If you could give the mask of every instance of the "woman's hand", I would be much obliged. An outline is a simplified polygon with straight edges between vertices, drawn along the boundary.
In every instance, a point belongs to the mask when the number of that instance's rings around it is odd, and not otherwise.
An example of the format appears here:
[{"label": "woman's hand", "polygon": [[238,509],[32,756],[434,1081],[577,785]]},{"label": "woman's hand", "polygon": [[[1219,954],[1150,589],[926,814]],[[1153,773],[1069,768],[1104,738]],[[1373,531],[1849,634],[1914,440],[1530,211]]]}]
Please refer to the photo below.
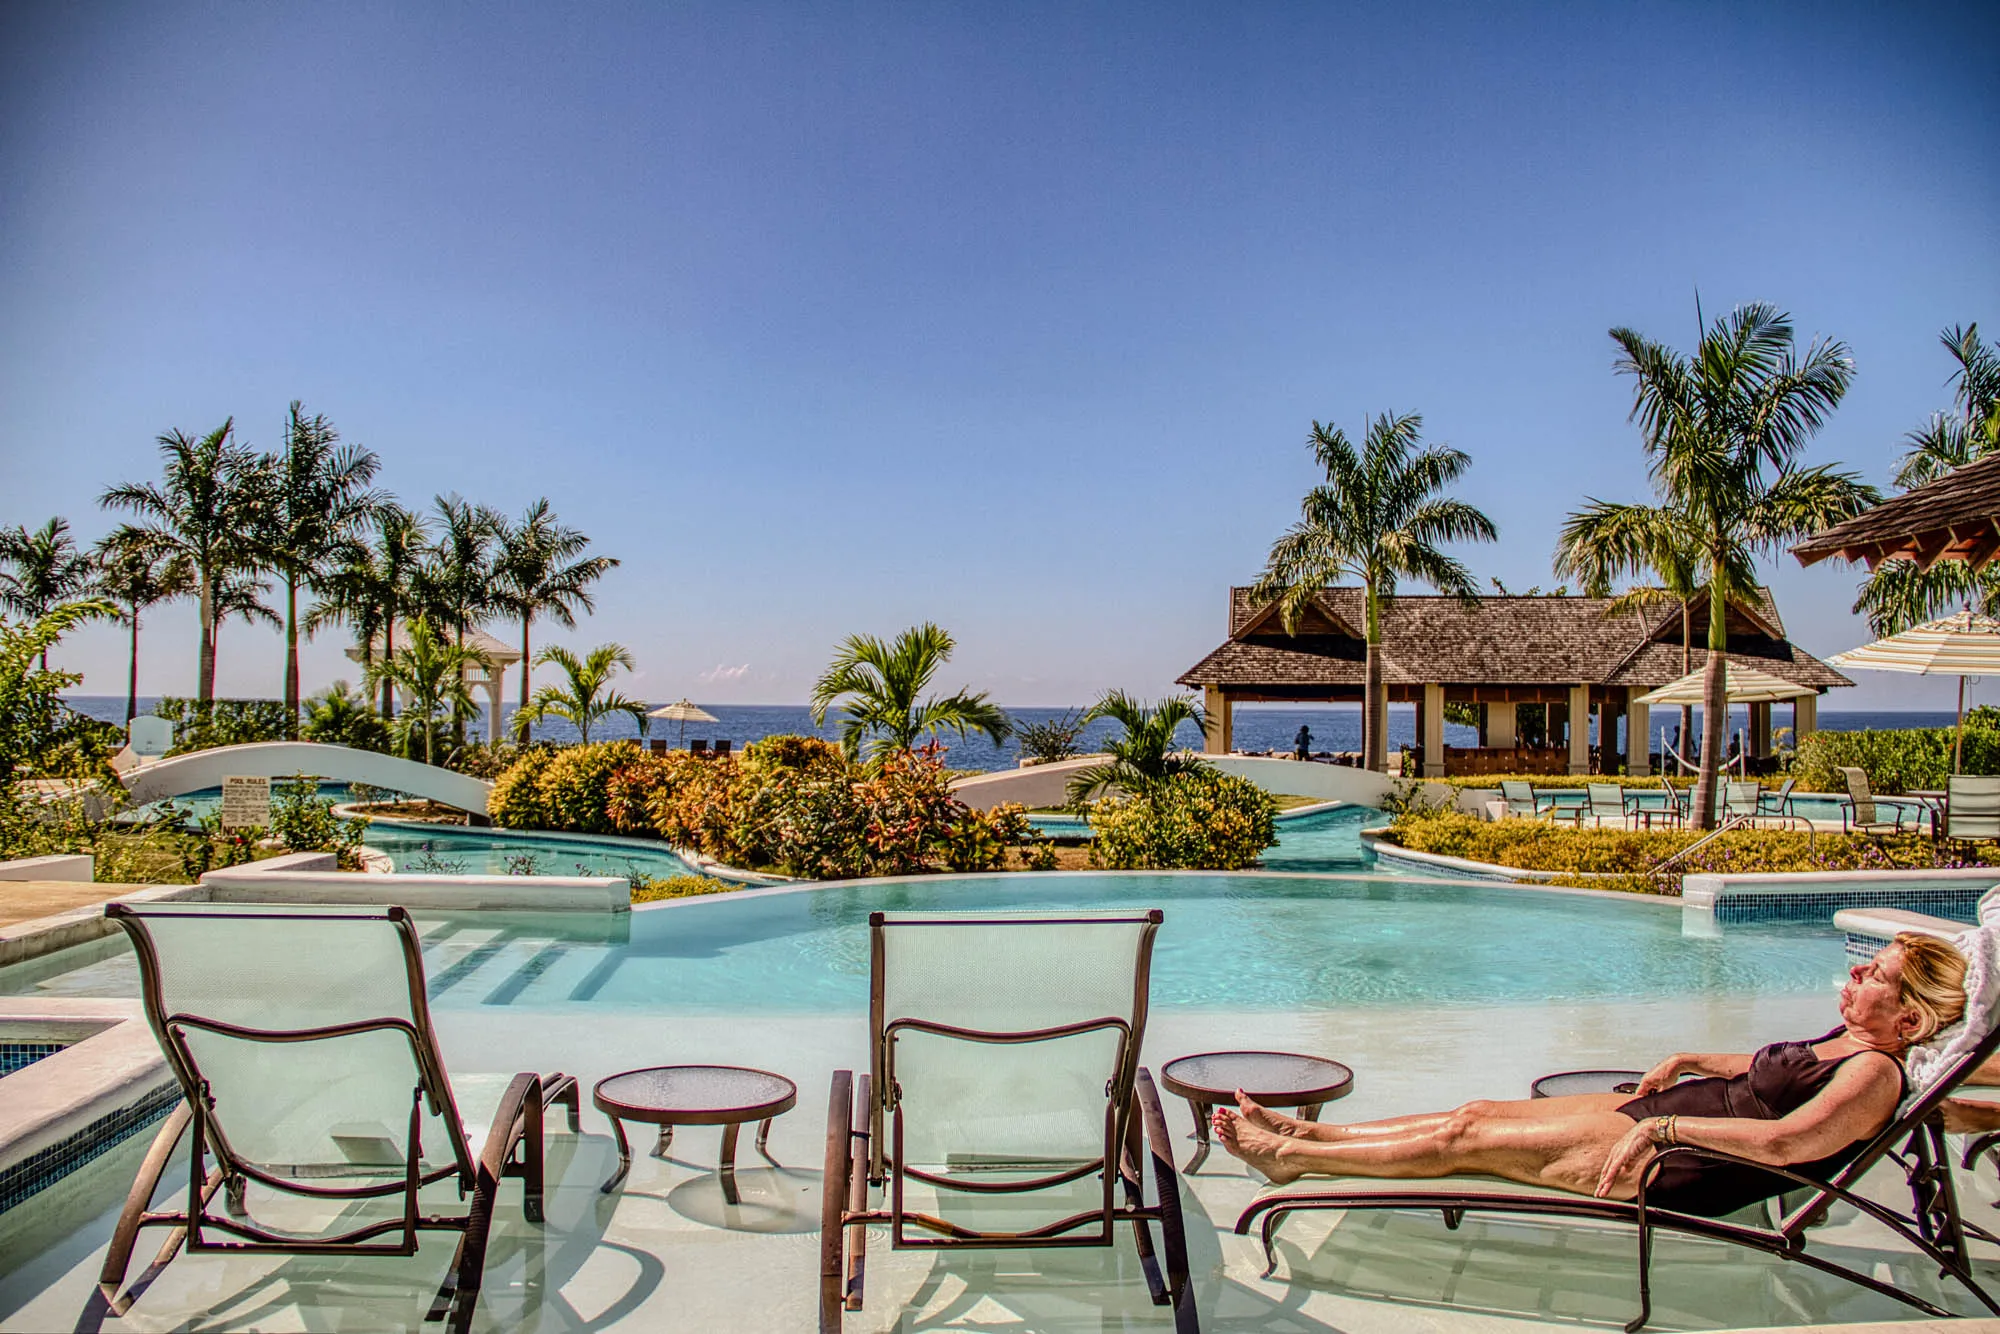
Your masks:
[{"label": "woman's hand", "polygon": [[1607,1198],[1618,1182],[1628,1171],[1647,1162],[1656,1152],[1653,1136],[1657,1118],[1646,1118],[1639,1121],[1614,1146],[1600,1174],[1594,1193],[1597,1198]]},{"label": "woman's hand", "polygon": [[1684,1053],[1677,1053],[1661,1062],[1647,1072],[1636,1086],[1636,1095],[1645,1095],[1657,1092],[1674,1084],[1688,1067]]}]

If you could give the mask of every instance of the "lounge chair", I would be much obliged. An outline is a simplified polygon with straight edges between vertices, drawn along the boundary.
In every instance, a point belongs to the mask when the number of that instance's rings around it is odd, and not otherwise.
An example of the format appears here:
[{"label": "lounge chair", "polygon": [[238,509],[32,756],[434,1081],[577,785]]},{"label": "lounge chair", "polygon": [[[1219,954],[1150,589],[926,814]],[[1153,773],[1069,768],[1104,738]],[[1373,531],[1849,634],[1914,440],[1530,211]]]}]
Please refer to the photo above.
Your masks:
[{"label": "lounge chair", "polygon": [[[447,1320],[455,1334],[469,1329],[479,1292],[492,1219],[502,1177],[521,1179],[527,1220],[542,1221],[544,1110],[552,1102],[566,1105],[571,1131],[578,1130],[578,1086],[566,1075],[516,1074],[490,1106],[491,1119],[474,1120],[446,1076],[429,1014],[419,940],[405,909],[111,903],[104,912],[129,934],[138,960],[144,1010],[184,1096],[160,1130],[134,1182],[104,1260],[97,1301],[119,1316],[178,1252],[264,1252],[352,1256],[416,1254],[421,1230],[457,1231],[461,1241],[426,1320]],[[335,1204],[390,1197],[399,1205],[393,1216],[313,1236],[259,1226],[250,1213],[250,1186]],[[151,1211],[154,1191],[184,1133],[190,1137],[191,1188],[183,1208]],[[148,1226],[171,1229],[157,1257],[132,1290],[119,1294],[138,1234]],[[419,1206],[421,1187],[454,1180],[468,1204],[458,1213]],[[210,1211],[217,1190],[224,1192],[225,1213]]]},{"label": "lounge chair", "polygon": [[1948,781],[1942,838],[1953,842],[1968,843],[2000,839],[2000,777],[1953,775]]},{"label": "lounge chair", "polygon": [[[1886,836],[1906,832],[1904,824],[1904,808],[1899,804],[1892,804],[1893,818],[1885,821],[1871,791],[1867,774],[1859,767],[1843,767],[1839,769],[1848,789],[1848,801],[1842,808],[1843,832],[1861,834],[1874,840],[1879,847]],[[1890,856],[1883,846],[1884,857]]]},{"label": "lounge chair", "polygon": [[730,756],[732,747],[732,740],[724,738],[714,741],[712,754],[717,758],[726,758]]},{"label": "lounge chair", "polygon": [[1586,787],[1586,806],[1579,808],[1578,823],[1581,827],[1586,819],[1600,826],[1613,821],[1622,827],[1628,823],[1628,812],[1624,788],[1616,783],[1588,783]]},{"label": "lounge chair", "polygon": [[688,746],[690,753],[697,757],[707,758],[709,742],[704,739],[689,740]]},{"label": "lounge chair", "polygon": [[663,739],[651,739],[648,744],[649,753],[656,755],[666,755],[671,749],[671,743]]},{"label": "lounge chair", "polygon": [[[1152,912],[871,914],[870,1070],[858,1078],[844,1069],[833,1076],[826,1143],[819,1298],[821,1334],[839,1334],[843,1310],[862,1309],[867,1225],[886,1223],[894,1249],[1113,1246],[1118,1224],[1130,1224],[1152,1301],[1172,1308],[1177,1334],[1198,1331],[1176,1175],[1161,1104],[1149,1073],[1137,1064],[1147,1017],[1151,947],[1163,914]],[[1150,1158],[1157,1199],[1146,1204],[1141,1164]],[[910,1195],[935,1191],[934,1213]],[[1150,1228],[1160,1225],[1163,1254],[1156,1255]]]},{"label": "lounge chair", "polygon": [[1798,781],[1794,778],[1787,778],[1776,792],[1760,792],[1757,801],[1757,813],[1762,816],[1796,817],[1792,804],[1792,793]]},{"label": "lounge chair", "polygon": [[1740,818],[1753,821],[1760,811],[1762,793],[1760,784],[1754,781],[1732,781],[1724,783],[1722,810],[1724,818]]},{"label": "lounge chair", "polygon": [[1530,782],[1519,780],[1501,780],[1500,787],[1508,817],[1535,818],[1541,814],[1540,800]]},{"label": "lounge chair", "polygon": [[[1997,1240],[1960,1218],[1940,1106],[2000,1045],[2000,1025],[1945,1066],[1923,1091],[1907,1098],[1897,1116],[1836,1175],[1820,1181],[1791,1168],[1757,1163],[1717,1151],[1683,1145],[1666,1148],[1647,1165],[1636,1200],[1615,1201],[1477,1175],[1436,1179],[1304,1178],[1282,1187],[1267,1187],[1239,1217],[1233,1231],[1244,1236],[1258,1222],[1267,1278],[1276,1273],[1275,1233],[1284,1219],[1294,1213],[1318,1210],[1438,1210],[1451,1230],[1473,1211],[1628,1222],[1638,1227],[1638,1314],[1623,1327],[1634,1334],[1650,1319],[1652,1233],[1662,1229],[1749,1247],[1829,1273],[1941,1318],[1956,1314],[1890,1282],[1810,1249],[1808,1231],[1834,1203],[1845,1203],[1885,1227],[1952,1278],[1997,1317],[2000,1307],[1972,1273],[1966,1236]],[[1719,1219],[1681,1213],[1647,1205],[1646,1190],[1673,1155],[1687,1155],[1758,1168],[1795,1184],[1782,1197]],[[1913,1201],[1907,1213],[1858,1194],[1861,1178],[1885,1160],[1903,1170]]]}]

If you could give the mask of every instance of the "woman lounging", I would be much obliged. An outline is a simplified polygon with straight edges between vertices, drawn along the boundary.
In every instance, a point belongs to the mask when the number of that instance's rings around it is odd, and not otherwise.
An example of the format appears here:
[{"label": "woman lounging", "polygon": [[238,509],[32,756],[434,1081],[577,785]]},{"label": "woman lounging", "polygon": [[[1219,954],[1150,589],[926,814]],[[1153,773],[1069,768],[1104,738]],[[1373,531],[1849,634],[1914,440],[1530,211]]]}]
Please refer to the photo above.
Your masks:
[{"label": "woman lounging", "polygon": [[[1868,962],[1854,966],[1840,996],[1841,1026],[1814,1040],[1774,1043],[1753,1054],[1676,1054],[1646,1072],[1634,1096],[1611,1093],[1516,1101],[1477,1101],[1450,1111],[1348,1125],[1310,1123],[1271,1112],[1238,1091],[1238,1110],[1216,1109],[1212,1128],[1224,1148],[1279,1184],[1310,1174],[1414,1179],[1478,1173],[1612,1199],[1632,1200],[1647,1162],[1665,1145],[1694,1145],[1823,1177],[1839,1169],[1890,1122],[1904,1093],[1902,1053],[1960,1017],[1965,1005],[1966,961],[1951,944],[1906,932]],[[1649,1205],[1714,1218],[1791,1188],[1782,1176],[1677,1154],[1648,1186]]]}]

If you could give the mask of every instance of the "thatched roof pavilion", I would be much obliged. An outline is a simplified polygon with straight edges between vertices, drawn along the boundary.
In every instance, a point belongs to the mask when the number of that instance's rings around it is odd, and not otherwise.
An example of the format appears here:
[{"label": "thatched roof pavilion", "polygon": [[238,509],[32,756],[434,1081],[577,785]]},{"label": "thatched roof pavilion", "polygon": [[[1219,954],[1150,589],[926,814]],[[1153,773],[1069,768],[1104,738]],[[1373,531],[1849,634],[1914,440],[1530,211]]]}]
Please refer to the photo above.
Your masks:
[{"label": "thatched roof pavilion", "polygon": [[[1677,606],[1611,612],[1612,599],[1558,596],[1486,596],[1467,602],[1435,595],[1397,595],[1382,608],[1382,670],[1390,701],[1416,703],[1424,773],[1533,771],[1590,772],[1588,727],[1567,725],[1599,709],[1600,734],[1614,739],[1622,716],[1629,738],[1649,737],[1649,709],[1631,701],[1684,675],[1680,612]],[[1211,719],[1210,750],[1230,750],[1232,709],[1237,702],[1362,701],[1365,667],[1365,600],[1362,588],[1333,587],[1321,591],[1288,636],[1274,604],[1254,605],[1247,588],[1231,589],[1229,638],[1177,680],[1203,692]],[[1816,726],[1817,694],[1853,682],[1789,641],[1768,589],[1752,600],[1731,601],[1727,614],[1730,659],[1815,690],[1795,707],[1794,726],[1801,735]],[[1445,749],[1442,708],[1446,702],[1480,705],[1483,752]],[[1520,743],[1516,705],[1545,705],[1547,753],[1533,754]],[[1624,757],[1615,742],[1598,757],[1602,771],[1650,772],[1650,746],[1636,746]],[[1707,594],[1699,594],[1689,609],[1694,643],[1687,661],[1697,670],[1706,663]],[[1751,754],[1769,753],[1770,705],[1752,705]]]},{"label": "thatched roof pavilion", "polygon": [[1908,559],[1927,570],[1937,560],[1963,560],[1976,569],[2000,554],[2000,455],[1993,455],[1958,468],[1939,479],[1891,499],[1791,549],[1803,566],[1834,556],[1866,563],[1871,570],[1887,559]]}]

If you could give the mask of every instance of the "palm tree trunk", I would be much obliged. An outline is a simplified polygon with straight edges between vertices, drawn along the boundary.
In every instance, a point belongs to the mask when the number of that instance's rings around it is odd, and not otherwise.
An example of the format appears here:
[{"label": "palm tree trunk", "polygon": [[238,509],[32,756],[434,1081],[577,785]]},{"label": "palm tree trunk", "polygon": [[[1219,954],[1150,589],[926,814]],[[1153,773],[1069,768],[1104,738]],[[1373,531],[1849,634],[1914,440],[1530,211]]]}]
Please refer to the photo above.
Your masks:
[{"label": "palm tree trunk", "polygon": [[1705,672],[1702,736],[1698,777],[1693,800],[1695,828],[1703,830],[1712,829],[1716,823],[1714,799],[1719,778],[1723,735],[1727,728],[1726,667],[1727,648],[1726,627],[1726,599],[1717,592],[1720,570],[1711,573],[1708,654]]},{"label": "palm tree trunk", "polygon": [[[519,697],[519,711],[524,715],[529,706],[531,665],[530,650],[530,633],[531,617],[524,614],[522,622],[522,656],[520,666],[521,673]],[[532,723],[523,723],[518,733],[518,744],[526,745],[531,741]]]},{"label": "palm tree trunk", "polygon": [[[1684,598],[1681,602],[1681,615],[1683,634],[1683,653],[1682,676],[1686,676],[1691,670],[1691,621],[1688,601]],[[1680,709],[1681,716],[1678,751],[1684,757],[1693,729],[1693,710],[1691,705],[1682,705]],[[1677,757],[1676,763],[1678,771],[1685,772],[1685,762]]]},{"label": "palm tree trunk", "polygon": [[288,573],[285,577],[286,599],[286,658],[284,680],[287,740],[299,739],[299,680],[298,657],[296,579],[294,575]]},{"label": "palm tree trunk", "polygon": [[[464,711],[455,694],[452,707],[453,743],[455,750],[463,751],[466,743],[466,720]],[[457,645],[462,648],[465,641],[467,625],[462,618],[457,625]],[[459,666],[458,673],[461,684],[465,681],[468,671],[467,666]]]},{"label": "palm tree trunk", "polygon": [[1386,687],[1383,680],[1380,653],[1380,629],[1379,600],[1373,580],[1367,584],[1367,623],[1363,723],[1363,768],[1379,773],[1386,769]]},{"label": "palm tree trunk", "polygon": [[198,616],[200,623],[200,638],[198,654],[197,703],[202,704],[212,703],[216,653],[213,622],[213,592],[214,584],[212,572],[205,569],[202,573],[200,582]]},{"label": "palm tree trunk", "polygon": [[138,676],[138,647],[140,623],[140,608],[135,600],[131,609],[130,657],[128,673],[128,703],[125,717],[128,727],[136,716],[136,707]]},{"label": "palm tree trunk", "polygon": [[[396,608],[392,604],[384,624],[384,652],[383,659],[385,666],[393,662],[394,654],[393,634]],[[394,683],[385,676],[381,689],[382,701],[380,711],[385,722],[393,720],[395,716],[394,699]]]}]

